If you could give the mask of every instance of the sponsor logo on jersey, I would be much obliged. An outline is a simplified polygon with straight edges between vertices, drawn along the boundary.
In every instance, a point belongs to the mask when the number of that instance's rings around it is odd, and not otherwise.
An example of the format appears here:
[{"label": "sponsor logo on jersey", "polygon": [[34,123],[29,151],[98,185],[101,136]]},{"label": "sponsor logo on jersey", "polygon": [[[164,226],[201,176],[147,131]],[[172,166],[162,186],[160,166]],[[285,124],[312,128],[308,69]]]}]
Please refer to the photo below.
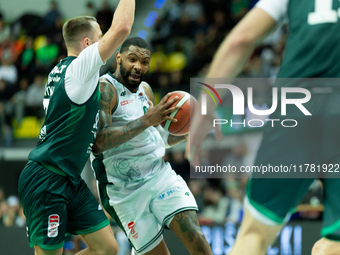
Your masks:
[{"label": "sponsor logo on jersey", "polygon": [[165,198],[165,197],[169,197],[170,196],[174,193],[178,191],[183,189],[182,187],[178,186],[176,187],[171,189],[163,193],[158,196],[158,200],[161,200]]},{"label": "sponsor logo on jersey", "polygon": [[126,96],[126,91],[122,91],[124,92],[121,92],[120,96],[122,97]]},{"label": "sponsor logo on jersey", "polygon": [[123,107],[124,106],[134,102],[133,98],[132,100],[125,100],[120,103]]},{"label": "sponsor logo on jersey", "polygon": [[141,91],[138,95],[138,99],[142,101],[143,103],[143,101],[147,101],[148,100],[146,96],[145,97]]},{"label": "sponsor logo on jersey", "polygon": [[102,206],[99,204],[98,206],[98,210],[103,210]]},{"label": "sponsor logo on jersey", "polygon": [[132,238],[136,239],[138,238],[138,234],[135,229],[135,227],[134,229],[135,223],[133,222],[129,222],[131,223],[127,223],[129,224],[127,225],[130,231],[131,235]]},{"label": "sponsor logo on jersey", "polygon": [[48,232],[47,236],[51,238],[53,237],[57,237],[58,233],[58,229],[60,221],[60,218],[58,214],[53,214],[49,216],[48,221]]}]

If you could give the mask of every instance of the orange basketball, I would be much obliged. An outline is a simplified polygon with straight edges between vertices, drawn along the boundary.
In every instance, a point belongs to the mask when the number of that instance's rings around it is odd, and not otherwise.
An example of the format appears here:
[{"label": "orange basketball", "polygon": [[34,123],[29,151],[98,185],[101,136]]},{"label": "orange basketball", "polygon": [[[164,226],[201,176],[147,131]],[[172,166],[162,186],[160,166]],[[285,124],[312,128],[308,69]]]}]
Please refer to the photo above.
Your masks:
[{"label": "orange basketball", "polygon": [[181,106],[181,108],[171,113],[170,116],[176,118],[178,122],[172,122],[169,120],[162,122],[161,125],[165,130],[174,135],[183,135],[189,133],[190,129],[190,118],[193,114],[198,108],[198,104],[195,98],[188,93],[184,91],[173,91],[169,99],[170,100],[176,96],[180,99],[169,107]]}]

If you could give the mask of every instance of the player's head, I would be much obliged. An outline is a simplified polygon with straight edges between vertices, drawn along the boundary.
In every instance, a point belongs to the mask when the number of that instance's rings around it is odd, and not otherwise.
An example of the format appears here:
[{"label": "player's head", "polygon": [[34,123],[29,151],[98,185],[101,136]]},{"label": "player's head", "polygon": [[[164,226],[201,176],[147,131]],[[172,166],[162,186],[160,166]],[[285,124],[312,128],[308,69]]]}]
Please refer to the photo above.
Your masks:
[{"label": "player's head", "polygon": [[151,48],[149,44],[143,39],[139,37],[131,37],[124,41],[119,52],[116,54],[117,68],[116,72],[123,80],[125,86],[131,89],[136,89],[142,81],[144,76],[149,69],[151,52]]},{"label": "player's head", "polygon": [[90,45],[100,40],[101,36],[102,36],[102,32],[97,21],[94,17],[88,16],[79,16],[71,19],[66,22],[63,26],[63,35],[66,46],[68,51],[71,51],[78,54],[85,48]]}]

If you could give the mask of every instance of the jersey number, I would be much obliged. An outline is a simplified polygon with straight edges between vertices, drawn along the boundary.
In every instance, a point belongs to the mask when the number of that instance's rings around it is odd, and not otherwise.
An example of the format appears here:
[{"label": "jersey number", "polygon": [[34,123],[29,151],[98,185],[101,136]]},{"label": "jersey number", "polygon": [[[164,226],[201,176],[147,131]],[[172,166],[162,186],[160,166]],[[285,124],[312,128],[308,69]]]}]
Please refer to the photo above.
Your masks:
[{"label": "jersey number", "polygon": [[313,25],[325,23],[336,23],[338,20],[338,14],[340,17],[340,7],[337,11],[332,9],[332,6],[333,0],[315,0],[315,11],[308,14],[308,18],[307,21],[309,25]]},{"label": "jersey number", "polygon": [[44,98],[43,101],[43,106],[45,113],[45,117],[47,114],[48,107],[49,105],[50,99],[48,99]]}]

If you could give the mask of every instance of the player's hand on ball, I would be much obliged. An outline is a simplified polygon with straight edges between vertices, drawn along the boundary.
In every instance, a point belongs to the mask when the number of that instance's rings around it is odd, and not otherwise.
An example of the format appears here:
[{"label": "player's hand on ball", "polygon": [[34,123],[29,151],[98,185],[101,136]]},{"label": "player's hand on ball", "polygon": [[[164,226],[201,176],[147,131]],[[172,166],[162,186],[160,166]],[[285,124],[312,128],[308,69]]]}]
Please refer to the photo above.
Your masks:
[{"label": "player's hand on ball", "polygon": [[171,93],[168,93],[167,95],[163,97],[161,101],[155,106],[153,106],[153,103],[149,100],[148,99],[149,106],[150,106],[148,110],[145,114],[144,117],[150,126],[155,126],[159,124],[164,121],[168,120],[172,122],[177,122],[177,118],[176,120],[175,118],[170,116],[171,113],[181,108],[180,106],[175,106],[169,107],[179,100],[179,97],[177,96],[169,100],[170,96],[171,98]]}]

